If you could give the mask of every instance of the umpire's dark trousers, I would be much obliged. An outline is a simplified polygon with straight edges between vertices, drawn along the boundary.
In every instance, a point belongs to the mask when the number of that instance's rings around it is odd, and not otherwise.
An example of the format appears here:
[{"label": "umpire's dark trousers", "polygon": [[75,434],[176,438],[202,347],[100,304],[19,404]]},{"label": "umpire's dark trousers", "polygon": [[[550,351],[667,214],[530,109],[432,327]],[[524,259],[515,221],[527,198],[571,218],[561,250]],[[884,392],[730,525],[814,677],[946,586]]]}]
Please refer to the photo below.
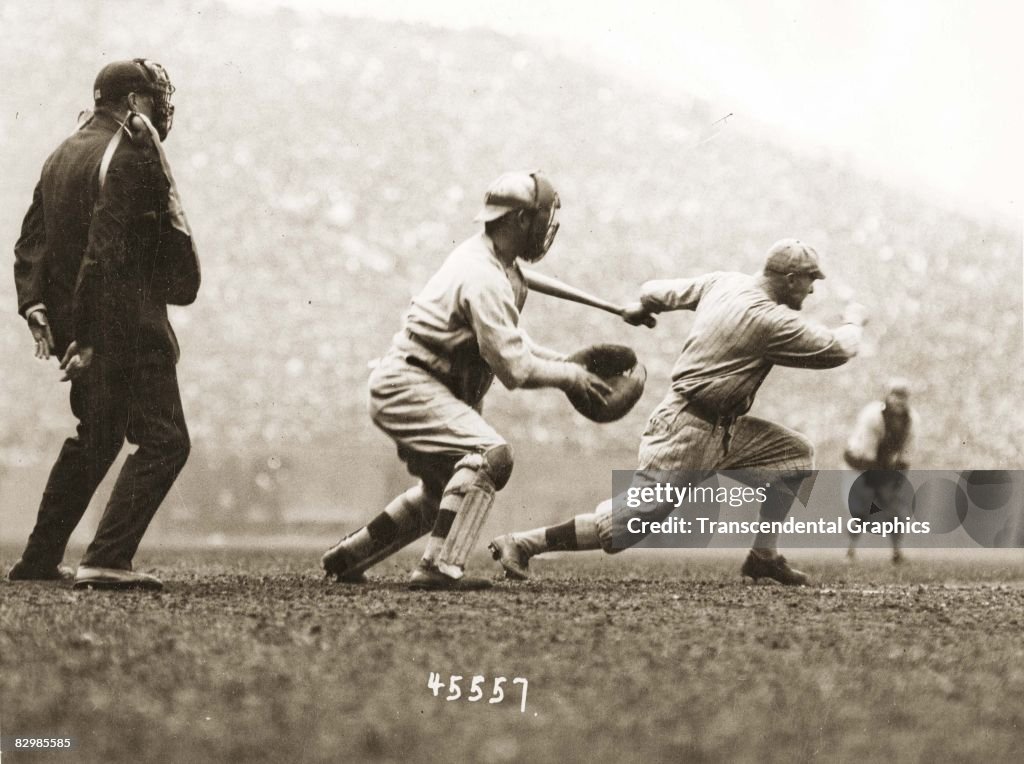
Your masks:
[{"label": "umpire's dark trousers", "polygon": [[120,451],[126,439],[138,449],[128,457],[116,481],[95,536],[80,564],[131,570],[133,557],[154,515],[186,461],[191,446],[181,404],[175,366],[171,360],[125,366],[97,357],[83,376],[71,383],[71,408],[79,422],[76,435],[66,440],[52,469],[40,505],[37,521],[23,556],[24,563],[44,570],[60,564],[72,532],[80,521],[96,489]]}]

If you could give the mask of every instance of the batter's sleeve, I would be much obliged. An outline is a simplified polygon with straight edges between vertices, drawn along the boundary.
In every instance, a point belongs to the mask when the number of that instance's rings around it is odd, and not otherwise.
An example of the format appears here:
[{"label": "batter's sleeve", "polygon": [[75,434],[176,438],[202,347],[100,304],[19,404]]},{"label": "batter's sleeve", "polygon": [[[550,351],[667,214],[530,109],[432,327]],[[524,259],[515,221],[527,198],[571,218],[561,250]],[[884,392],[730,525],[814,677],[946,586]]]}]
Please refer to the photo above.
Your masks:
[{"label": "batter's sleeve", "polygon": [[846,324],[834,331],[804,319],[794,311],[780,305],[765,314],[763,328],[765,332],[764,349],[764,358],[775,365],[815,369],[826,369],[840,366],[858,353],[862,329],[852,324]]},{"label": "batter's sleeve", "polygon": [[712,274],[690,279],[672,279],[648,281],[641,286],[640,302],[649,313],[657,313],[676,310],[695,310],[706,289],[714,282],[716,274]]}]

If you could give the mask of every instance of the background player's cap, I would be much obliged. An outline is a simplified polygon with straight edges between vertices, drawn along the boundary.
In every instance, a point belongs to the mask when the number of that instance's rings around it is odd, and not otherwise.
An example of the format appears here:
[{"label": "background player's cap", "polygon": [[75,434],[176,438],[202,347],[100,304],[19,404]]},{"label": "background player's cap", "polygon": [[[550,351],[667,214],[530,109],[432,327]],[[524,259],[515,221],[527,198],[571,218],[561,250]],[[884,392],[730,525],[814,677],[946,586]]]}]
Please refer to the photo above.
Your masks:
[{"label": "background player's cap", "polygon": [[910,382],[906,378],[900,377],[894,377],[887,380],[885,387],[885,392],[886,396],[893,395],[900,395],[905,397],[909,396],[910,390]]},{"label": "background player's cap", "polygon": [[125,96],[132,92],[141,93],[150,93],[153,89],[153,85],[142,66],[136,62],[131,60],[110,62],[99,71],[94,83],[94,101],[98,103],[104,101],[109,103]]},{"label": "background player's cap", "polygon": [[475,222],[486,222],[494,220],[511,211],[521,209],[534,209],[536,205],[536,197],[537,193],[535,180],[529,172],[522,171],[504,173],[490,184],[484,196],[484,205],[474,219]]},{"label": "background player's cap", "polygon": [[824,279],[825,276],[820,267],[818,256],[814,248],[796,239],[782,239],[774,244],[767,252],[764,270],[783,274],[794,273],[810,274],[817,279]]}]

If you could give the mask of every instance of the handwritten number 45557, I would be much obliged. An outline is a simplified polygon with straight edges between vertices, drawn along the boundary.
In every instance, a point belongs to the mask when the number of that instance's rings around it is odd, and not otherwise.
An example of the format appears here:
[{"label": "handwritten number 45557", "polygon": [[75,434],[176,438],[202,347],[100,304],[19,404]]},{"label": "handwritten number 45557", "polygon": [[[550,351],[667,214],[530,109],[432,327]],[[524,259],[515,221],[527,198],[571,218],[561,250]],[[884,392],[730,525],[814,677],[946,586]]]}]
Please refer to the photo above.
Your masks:
[{"label": "handwritten number 45557", "polygon": [[[438,697],[439,693],[447,689],[448,693],[445,699],[449,701],[457,700],[463,697],[462,689],[459,683],[465,678],[461,675],[451,675],[447,685],[443,682],[439,673],[435,672],[429,672],[428,681],[428,687],[433,693],[434,697]],[[474,675],[471,680],[468,692],[464,698],[470,702],[477,702],[483,699],[485,694],[483,688],[487,678],[481,675]],[[493,688],[488,704],[497,704],[503,701],[505,694],[502,686],[507,682],[507,677],[494,677]],[[521,707],[521,712],[525,712],[528,683],[527,678],[515,677],[512,681],[513,685],[522,684]]]}]

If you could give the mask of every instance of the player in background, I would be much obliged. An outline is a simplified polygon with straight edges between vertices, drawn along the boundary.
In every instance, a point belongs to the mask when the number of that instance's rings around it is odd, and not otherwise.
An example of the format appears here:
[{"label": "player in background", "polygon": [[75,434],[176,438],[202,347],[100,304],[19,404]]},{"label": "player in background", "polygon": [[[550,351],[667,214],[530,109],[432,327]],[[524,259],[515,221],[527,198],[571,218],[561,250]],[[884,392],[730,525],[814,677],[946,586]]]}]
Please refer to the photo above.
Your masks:
[{"label": "player in background", "polygon": [[[686,471],[707,474],[716,469],[768,475],[775,487],[760,508],[761,520],[784,520],[805,477],[813,468],[813,446],[805,436],[774,423],[747,415],[757,391],[774,365],[824,370],[844,364],[858,352],[866,310],[854,302],[847,307],[842,326],[832,330],[806,320],[799,313],[816,280],[824,278],[815,249],[796,239],[783,239],[770,248],[760,273],[715,272],[694,278],[650,281],[642,285],[640,300],[627,311],[633,319],[670,310],[694,310],[694,324],[673,369],[671,387],[648,421],[639,446],[638,471]],[[511,579],[527,579],[529,558],[547,551],[603,550],[609,553],[621,551],[613,541],[630,516],[640,515],[645,520],[662,520],[673,510],[669,504],[637,510],[614,508],[609,500],[590,513],[578,515],[558,525],[504,535],[493,540],[489,548]],[[791,567],[777,549],[777,533],[759,533],[742,567],[743,576],[770,578],[789,585],[806,584],[807,575]]]},{"label": "player in background", "polygon": [[455,249],[412,302],[390,348],[370,377],[370,412],[375,424],[396,442],[399,457],[420,483],[394,499],[379,515],[326,552],[320,562],[327,575],[348,583],[363,580],[363,571],[429,531],[426,549],[410,580],[413,588],[458,590],[490,587],[488,580],[464,577],[464,567],[496,494],[509,480],[513,466],[513,448],[481,417],[483,399],[495,375],[508,389],[555,387],[601,404],[611,390],[602,379],[558,352],[536,345],[518,325],[528,288],[517,261],[537,262],[547,253],[558,229],[559,196],[542,172],[510,172],[492,182],[477,219],[485,228]]},{"label": "player in background", "polygon": [[[843,457],[850,469],[869,473],[860,484],[873,495],[864,497],[865,507],[877,503],[882,508],[892,500],[891,494],[901,486],[899,472],[909,469],[914,437],[915,413],[909,404],[910,388],[907,379],[895,378],[887,382],[883,399],[869,403],[861,410],[847,444]],[[899,564],[905,561],[900,547],[901,535],[894,532],[891,537],[893,564]],[[855,550],[860,534],[851,532],[847,556],[852,561],[855,556]]]}]

